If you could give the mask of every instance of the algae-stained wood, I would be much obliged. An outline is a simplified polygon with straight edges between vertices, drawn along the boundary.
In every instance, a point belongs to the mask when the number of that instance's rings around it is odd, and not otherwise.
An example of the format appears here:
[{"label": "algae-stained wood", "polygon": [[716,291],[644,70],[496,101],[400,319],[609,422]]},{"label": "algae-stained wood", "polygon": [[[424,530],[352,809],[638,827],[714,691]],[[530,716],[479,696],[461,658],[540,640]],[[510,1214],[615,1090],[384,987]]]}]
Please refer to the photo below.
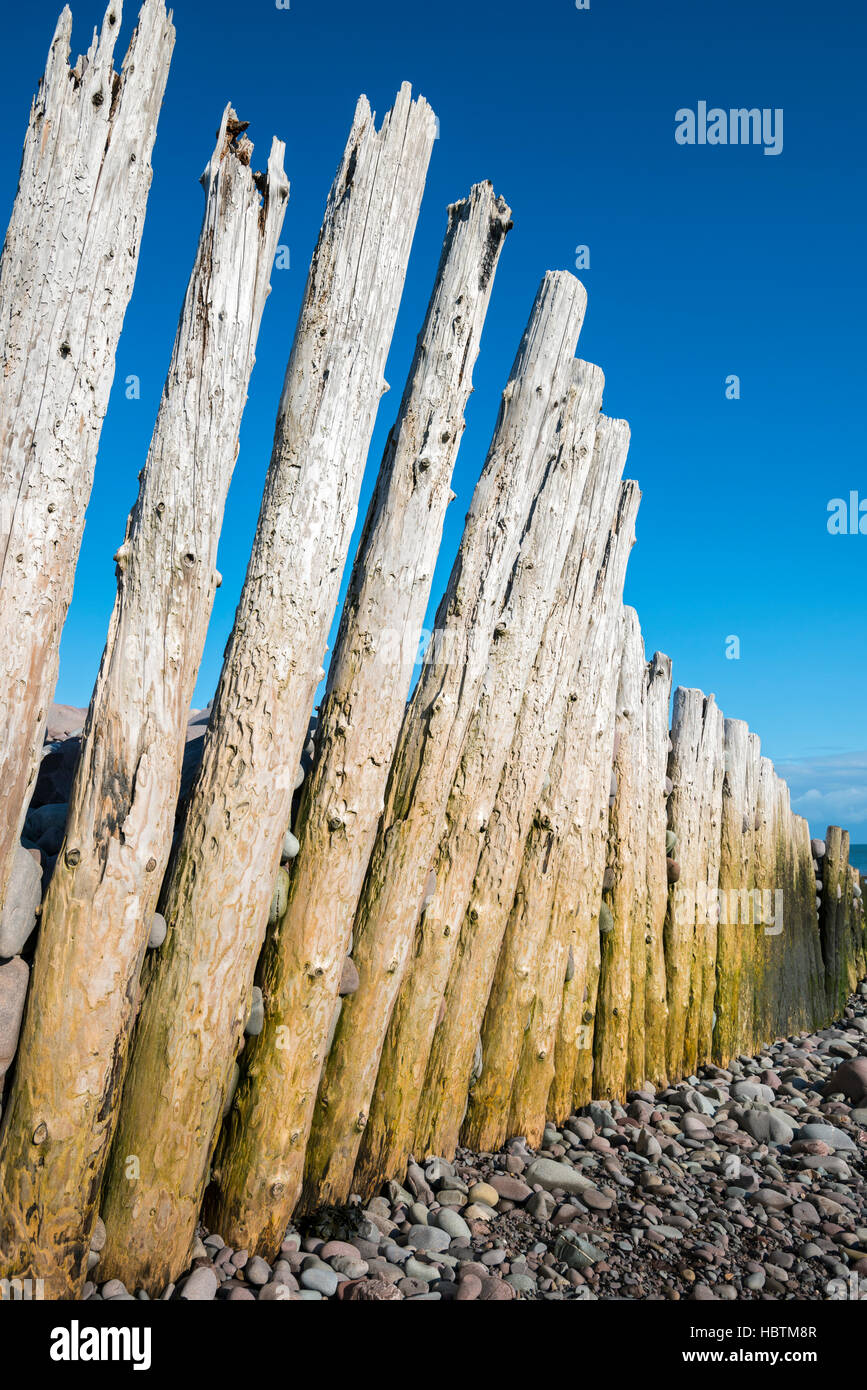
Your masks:
[{"label": "algae-stained wood", "polygon": [[593,1091],[595,1096],[623,1098],[635,1057],[630,1059],[632,998],[639,1000],[642,1023],[644,1010],[644,959],[640,979],[633,979],[633,937],[636,921],[640,921],[642,937],[646,918],[646,826],[644,821],[646,778],[645,710],[645,654],[638,618],[633,608],[625,608],[625,632],[617,695],[615,727],[616,753],[614,760],[607,858],[607,884],[600,916],[600,971],[595,1016]]},{"label": "algae-stained wood", "polygon": [[828,1007],[832,1017],[841,1011],[851,987],[853,955],[853,939],[849,926],[852,897],[849,887],[849,833],[837,826],[828,826],[825,838],[825,853],[821,862],[821,883],[820,935],[825,974]]},{"label": "algae-stained wood", "polygon": [[265,1005],[264,1031],[246,1044],[242,1077],[214,1164],[215,1182],[207,1204],[210,1224],[236,1245],[276,1252],[301,1189],[304,1151],[353,919],[381,813],[387,777],[404,711],[437,555],[476,357],[500,251],[511,224],[509,208],[487,183],[450,208],[439,269],[396,422],[389,437],[353,569],[316,734],[317,753],[294,827],[301,848],[294,862],[286,912],[271,937],[259,973]]},{"label": "algae-stained wood", "polygon": [[[575,535],[584,528],[592,492],[590,480],[599,472],[594,447],[602,389],[602,372],[584,362],[574,362],[572,392],[554,446],[554,454],[536,500],[503,610],[496,622],[488,665],[448,802],[445,831],[433,869],[436,883],[421,921],[391,1019],[356,1174],[356,1183],[363,1192],[374,1182],[378,1170],[398,1170],[411,1148],[417,1102],[426,1100],[419,1090],[457,943],[464,940],[463,926],[468,901],[481,873],[480,860],[494,826],[501,824],[496,805],[500,798],[502,770],[529,692],[547,685],[550,698],[539,694],[534,733],[539,734],[552,710],[555,662],[561,657],[568,626],[562,622],[562,608],[572,602],[582,548]],[[541,781],[550,755],[539,757],[525,738],[524,786]],[[444,1101],[451,1094],[447,1080],[439,1079]],[[550,654],[539,671],[539,655],[545,647]],[[460,1103],[459,1123],[466,1094],[466,1074]]]},{"label": "algae-stained wood", "polygon": [[749,730],[743,721],[728,718],[724,722],[724,770],[719,887],[720,919],[718,923],[716,1017],[713,1044],[714,1061],[724,1065],[741,1050],[741,1014],[739,1009],[745,961],[745,952],[737,920],[740,914],[741,893],[747,890],[749,876],[750,792],[748,771],[749,759]]},{"label": "algae-stained wood", "polygon": [[451,1152],[456,1143],[471,1074],[471,1105],[466,1117],[464,1143],[487,1148],[494,1130],[500,1128],[512,1081],[503,1057],[498,1056],[501,1041],[510,1033],[515,1004],[511,976],[504,978],[487,1015],[488,1025],[480,1036],[498,956],[514,902],[523,851],[545,783],[568,700],[572,698],[577,659],[585,643],[591,601],[628,445],[628,425],[601,417],[596,433],[592,466],[551,612],[523,695],[512,741],[503,764],[493,810],[485,820],[481,850],[452,956],[450,972],[428,1064],[417,1129],[417,1148]]},{"label": "algae-stained wood", "polygon": [[[539,1143],[550,1103],[561,1119],[571,1108],[579,1057],[592,1057],[592,1016],[582,1019],[598,976],[598,920],[607,840],[609,788],[613,754],[615,700],[622,640],[622,594],[626,567],[634,536],[639,493],[635,482],[622,483],[594,594],[588,642],[578,667],[574,698],[568,705],[540,808],[541,814],[528,839],[513,913],[520,918],[515,927],[531,932],[544,924],[545,931],[534,994],[522,1038],[510,1105],[509,1132],[525,1134],[531,1143]],[[561,1068],[559,1087],[552,1091],[556,1058]]]},{"label": "algae-stained wood", "polygon": [[504,394],[486,464],[474,492],[458,555],[435,620],[435,629],[416,689],[403,721],[386,792],[386,804],[355,921],[353,955],[359,974],[359,989],[344,1002],[322,1078],[306,1160],[305,1190],[309,1201],[344,1200],[350,1190],[359,1143],[367,1121],[385,1033],[401,981],[445,820],[446,806],[465,735],[477,705],[493,637],[535,499],[556,450],[557,433],[570,398],[574,374],[574,354],[586,304],[585,290],[573,276],[561,271],[544,276]]},{"label": "algae-stained wood", "polygon": [[[511,948],[519,947],[513,932],[507,942],[524,849],[534,822],[568,703],[575,699],[577,671],[588,642],[593,597],[616,507],[629,443],[627,423],[601,417],[596,433],[593,463],[557,593],[524,694],[513,738],[507,755],[461,931],[458,966],[437,1038],[439,1052],[434,1093],[438,1098],[434,1108],[426,1098],[424,1108],[429,1115],[436,1109],[436,1132],[450,1141],[460,1123],[470,1070],[474,1071],[461,1141],[474,1149],[493,1150],[507,1137],[508,1106],[528,1001],[520,996],[535,969],[523,956],[523,946],[532,951],[531,938],[522,939],[517,959]],[[476,1042],[481,1035],[482,1070],[471,1068]]]},{"label": "algae-stained wood", "polygon": [[[666,1045],[668,1012],[664,939],[664,927],[668,898],[666,838],[667,828],[667,795],[666,784],[669,736],[669,712],[672,678],[672,662],[665,654],[657,652],[647,666],[645,702],[646,834],[646,871],[647,911],[643,937],[645,980],[643,1020],[640,1014],[634,1021],[635,1030],[641,1029],[644,1041],[644,1077],[657,1087],[666,1084],[668,1076]],[[641,967],[641,951],[636,953],[636,967]]]},{"label": "algae-stained wood", "polygon": [[[289,360],[253,549],[220,678],[202,759],[161,901],[169,932],[143,1001],[103,1205],[109,1234],[103,1264],[129,1283],[152,1289],[166,1284],[183,1267],[195,1226],[228,1082],[249,1011],[255,964],[264,934],[283,840],[290,817],[293,786],[354,522],[364,463],[384,382],[383,376],[435,133],[432,109],[405,86],[378,131],[366,98],[359,99],[347,145],[328,198]],[[127,1155],[138,1155],[140,1177],[132,1184],[125,1173]]]},{"label": "algae-stained wood", "polygon": [[668,802],[669,858],[676,866],[677,880],[671,884],[664,932],[668,1011],[666,1052],[669,1075],[673,1078],[690,1071],[688,1059],[698,1055],[700,1034],[709,1046],[716,959],[719,873],[719,844],[722,822],[724,750],[722,716],[712,695],[707,698],[700,690],[678,687],[674,696],[668,774],[672,789]]},{"label": "algae-stained wood", "polygon": [[151,156],[175,33],[161,0],[145,0],[120,73],[113,70],[113,54],[120,26],[121,5],[110,0],[98,38],[71,69],[68,59],[73,16],[66,7],[57,24],[44,75],[31,108],[17,192],[0,262],[0,904],[3,897],[40,762],[44,725],[57,677],[60,636],[71,596],[100,433],[113,380],[115,352],[135,275],[152,169]]},{"label": "algae-stained wood", "polygon": [[[137,1005],[140,968],[171,843],[188,714],[217,582],[215,563],[224,502],[232,473],[258,330],[289,190],[282,167],[283,145],[274,141],[266,176],[257,178],[249,166],[252,147],[227,107],[203,180],[206,196],[204,221],[139,494],[116,558],[117,596],[72,789],[66,836],[45,900],[32,981],[35,1005],[28,1013],[0,1147],[0,1224],[14,1269],[29,1268],[57,1292],[75,1292],[86,1277],[85,1257],[122,1081],[127,1041]],[[41,1124],[48,1132],[37,1150],[31,1134]]]}]

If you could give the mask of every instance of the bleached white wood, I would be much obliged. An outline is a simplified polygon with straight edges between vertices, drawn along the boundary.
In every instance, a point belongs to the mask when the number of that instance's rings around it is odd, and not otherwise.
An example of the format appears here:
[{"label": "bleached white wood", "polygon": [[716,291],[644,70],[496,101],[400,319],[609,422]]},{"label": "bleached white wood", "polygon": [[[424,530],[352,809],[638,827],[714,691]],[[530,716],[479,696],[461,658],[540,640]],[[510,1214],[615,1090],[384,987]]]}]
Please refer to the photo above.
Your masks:
[{"label": "bleached white wood", "polygon": [[[248,1043],[244,1074],[214,1165],[215,1182],[208,1208],[209,1223],[237,1245],[276,1252],[300,1192],[305,1145],[354,916],[383,806],[385,787],[403,715],[435,566],[479,343],[501,247],[511,225],[509,208],[487,183],[449,209],[448,226],[432,295],[397,419],[388,440],[353,570],[316,732],[317,754],[294,828],[301,845],[293,866],[287,910],[272,937],[259,976],[267,1003],[263,1034]],[[279,1200],[272,1193],[275,1180],[283,1187]]]},{"label": "bleached white wood", "polygon": [[[668,827],[678,839],[669,857],[679,866],[679,879],[670,885],[668,913],[665,930],[668,1020],[666,1049],[670,1077],[680,1077],[688,1066],[687,1058],[697,1056],[701,1036],[703,1051],[710,1045],[717,944],[717,892],[719,885],[719,845],[722,827],[723,719],[713,696],[706,697],[700,690],[677,687],[674,697],[668,774],[673,787],[668,804]],[[704,965],[708,964],[707,993],[705,993]]]},{"label": "bleached white wood", "polygon": [[[378,131],[366,97],[359,99],[350,136],[330,193],[301,308],[278,414],[274,446],[248,569],[176,855],[160,903],[169,928],[140,1015],[104,1202],[109,1236],[103,1262],[131,1286],[163,1287],[185,1266],[228,1083],[249,1011],[253,979],[291,809],[293,787],[356,513],[365,457],[369,446],[435,132],[434,112],[404,84]],[[124,1158],[132,1152],[140,1158],[141,1178],[133,1185],[125,1179]],[[171,1074],[163,1076],[166,1054],[172,1058]]]},{"label": "bleached white wood", "polygon": [[[274,141],[265,176],[250,169],[252,146],[227,106],[203,180],[206,198],[204,220],[139,494],[116,557],[117,596],[72,789],[65,841],[45,901],[31,985],[39,1007],[29,1009],[0,1148],[0,1222],[21,1246],[16,1267],[48,1280],[53,1291],[75,1293],[87,1275],[85,1258],[123,1076],[127,1040],[137,1006],[140,968],[171,843],[189,710],[217,582],[217,546],[269,279],[288,194],[281,142]],[[31,1134],[40,1123],[48,1129],[46,1143],[35,1149]]]},{"label": "bleached white wood", "polygon": [[350,1190],[357,1149],[365,1126],[387,1025],[402,979],[445,819],[447,802],[467,729],[478,705],[495,629],[508,597],[508,587],[538,490],[558,456],[557,433],[574,389],[574,353],[587,299],[581,284],[568,273],[545,275],[507,385],[486,465],[474,493],[459,553],[436,618],[434,637],[401,730],[388,785],[385,810],[355,922],[353,954],[360,976],[360,989],[345,1001],[321,1084],[307,1156],[309,1191],[324,1200],[344,1199]]},{"label": "bleached white wood", "polygon": [[40,761],[44,725],[57,676],[60,637],[71,595],[99,439],[113,377],[115,352],[136,269],[152,169],[151,155],[175,32],[161,0],[146,0],[119,75],[111,63],[121,20],[121,0],[110,0],[98,39],[71,69],[68,62],[72,17],[67,6],[59,18],[43,79],[31,108],[18,189],[0,263],[0,897],[2,901]]},{"label": "bleached white wood", "polygon": [[[586,649],[592,600],[616,507],[629,443],[627,423],[601,416],[596,422],[592,459],[574,530],[530,675],[526,681],[512,739],[505,759],[460,929],[460,941],[447,985],[445,1017],[437,1031],[428,1068],[431,1095],[440,1096],[435,1106],[424,1104],[426,1115],[436,1114],[436,1132],[449,1149],[463,1117],[475,1043],[481,1030],[483,1068],[472,1087],[461,1141],[475,1148],[490,1149],[502,1143],[523,1017],[514,982],[530,974],[530,966],[502,949],[520,873],[522,858],[569,701],[575,696],[577,667]],[[523,947],[511,936],[512,947]]]}]

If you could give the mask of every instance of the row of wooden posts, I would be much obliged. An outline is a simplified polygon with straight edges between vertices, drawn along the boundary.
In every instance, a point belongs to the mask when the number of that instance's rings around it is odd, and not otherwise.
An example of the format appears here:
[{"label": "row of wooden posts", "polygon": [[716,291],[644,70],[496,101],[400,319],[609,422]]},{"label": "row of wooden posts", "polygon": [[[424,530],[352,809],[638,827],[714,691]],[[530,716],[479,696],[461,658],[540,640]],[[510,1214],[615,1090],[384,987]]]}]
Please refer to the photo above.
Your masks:
[{"label": "row of wooden posts", "polygon": [[[697,690],[676,690],[670,734],[671,662],[645,656],[637,615],[621,602],[640,493],[623,475],[630,429],[602,414],[603,373],[575,356],[587,296],[570,273],[547,273],[532,304],[420,675],[409,695],[484,319],[512,213],[484,182],[451,207],[434,287],[356,554],[303,786],[299,770],[350,539],[435,131],[434,113],[404,85],[380,128],[362,97],[328,199],[289,358],[256,536],[194,783],[175,827],[186,723],[216,587],[217,546],[268,281],[289,193],[279,140],[257,174],[243,123],[227,107],[204,180],[205,217],[139,494],[116,557],[117,596],[70,799],[65,836],[43,905],[17,1057],[9,1073],[0,1141],[0,1273],[41,1276],[55,1297],[80,1291],[97,1213],[108,1228],[100,1272],[157,1291],[185,1267],[198,1219],[233,1243],[273,1255],[298,1204],[339,1203],[400,1172],[408,1154],[494,1147],[516,1132],[538,1142],[546,1118],[650,1080],[659,1083],[831,1017],[865,967],[860,891],[842,831],[816,846],[755,737]],[[61,16],[28,126],[20,182],[0,265],[0,896],[7,891],[38,764],[121,324],[132,287],[151,173],[150,157],[175,34],[161,0],[146,0],[120,75],[111,66],[121,7],[113,0],[90,52],[69,69],[70,13]],[[146,951],[156,909],[169,927],[159,950]],[[340,994],[348,955],[358,978]]]}]

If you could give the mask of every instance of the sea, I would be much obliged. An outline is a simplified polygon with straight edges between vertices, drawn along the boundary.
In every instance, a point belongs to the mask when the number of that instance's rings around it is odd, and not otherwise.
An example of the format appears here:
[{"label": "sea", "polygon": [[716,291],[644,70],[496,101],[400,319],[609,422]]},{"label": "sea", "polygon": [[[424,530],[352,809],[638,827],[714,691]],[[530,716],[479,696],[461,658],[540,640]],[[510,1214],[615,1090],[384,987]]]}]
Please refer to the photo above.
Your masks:
[{"label": "sea", "polygon": [[867,844],[850,844],[849,863],[856,867],[861,875],[867,876]]}]

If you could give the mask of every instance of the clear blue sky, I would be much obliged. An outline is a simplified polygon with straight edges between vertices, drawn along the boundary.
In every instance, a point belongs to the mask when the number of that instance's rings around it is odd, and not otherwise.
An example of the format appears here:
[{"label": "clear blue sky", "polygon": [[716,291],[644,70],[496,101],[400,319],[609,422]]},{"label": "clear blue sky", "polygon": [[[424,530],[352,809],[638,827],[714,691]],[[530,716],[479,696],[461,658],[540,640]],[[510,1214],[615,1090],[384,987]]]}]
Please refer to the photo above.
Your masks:
[{"label": "clear blue sky", "polygon": [[[593,0],[587,12],[568,0],[445,0],[426,6],[399,0],[293,0],[286,11],[270,0],[176,0],[177,43],[154,156],[155,173],[134,296],[127,315],[62,655],[58,700],[87,704],[114,596],[113,560],[144,461],[203,210],[199,180],[226,100],[248,121],[261,165],[274,132],[286,141],[291,194],[284,232],[292,267],[273,276],[218,563],[223,574],[195,700],[203,705],[213,692],[252,537],[284,368],[324,201],[360,91],[382,115],[405,78],[430,100],[441,122],[395,339],[362,501],[362,515],[424,310],[444,228],[445,206],[488,177],[514,208],[515,225],[503,252],[480,358],[434,592],[442,589],[496,414],[498,399],[539,279],[546,268],[574,268],[576,245],[589,245],[588,311],[579,351],[606,371],[605,410],[631,421],[633,442],[627,473],[639,480],[644,494],[626,591],[641,617],[647,648],[672,656],[676,682],[713,691],[726,714],[746,719],[787,777],[816,829],[833,820],[867,841],[864,606],[867,536],[827,534],[827,503],[854,490],[867,498],[863,419],[865,367],[865,9],[860,0],[699,0]],[[13,198],[27,113],[60,6],[59,0],[31,0],[4,16],[6,136],[0,148],[0,214],[5,222]],[[674,142],[675,112],[704,100],[711,106],[784,109],[784,149],[776,158],[755,147],[683,147]],[[74,52],[85,47],[104,10],[100,0],[74,0]],[[141,400],[126,401],[122,382],[131,372],[142,378]],[[741,400],[725,399],[725,378],[740,376]],[[131,31],[136,7],[127,0],[120,53]],[[726,637],[740,637],[740,660],[725,659]]]}]

